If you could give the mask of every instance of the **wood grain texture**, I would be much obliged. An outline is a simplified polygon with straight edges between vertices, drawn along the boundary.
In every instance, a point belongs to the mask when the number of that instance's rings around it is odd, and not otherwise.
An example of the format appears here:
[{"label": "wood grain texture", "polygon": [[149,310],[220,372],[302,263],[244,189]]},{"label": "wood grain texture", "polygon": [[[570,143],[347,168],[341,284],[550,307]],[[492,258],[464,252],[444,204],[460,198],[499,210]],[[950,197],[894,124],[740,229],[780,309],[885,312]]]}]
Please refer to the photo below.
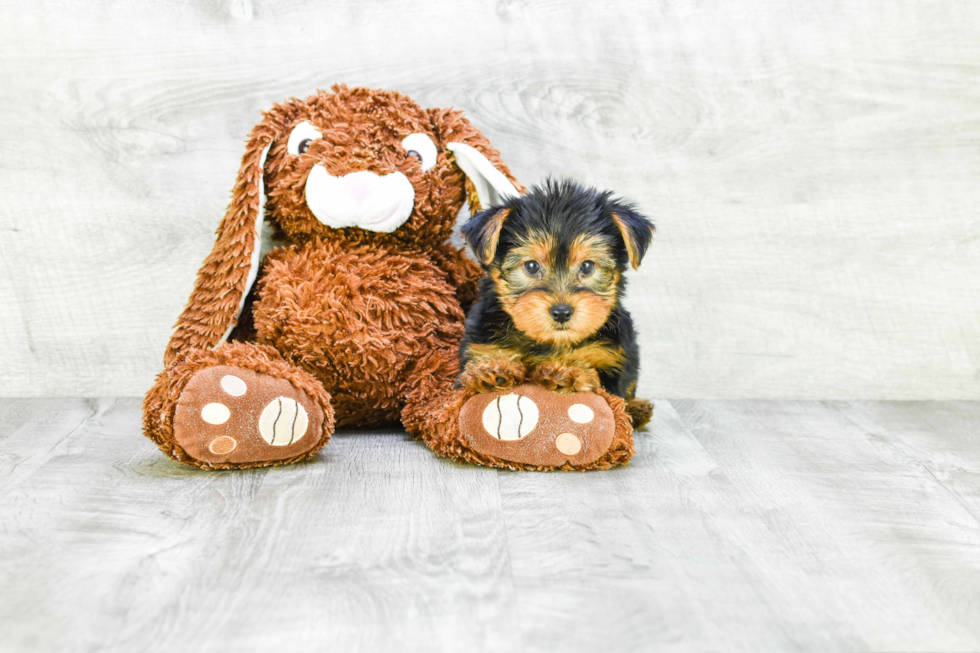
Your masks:
[{"label": "wood grain texture", "polygon": [[524,182],[562,174],[615,190],[634,200],[657,221],[660,233],[642,270],[633,276],[628,304],[641,326],[644,365],[639,390],[646,396],[814,398],[975,398],[980,396],[980,148],[980,4],[966,0],[928,3],[886,0],[649,2],[479,0],[316,2],[311,0],[94,2],[0,2],[0,167],[0,306],[0,395],[139,395],[148,388],[230,193],[246,133],[270,103],[338,82],[403,90],[425,105],[465,108]]},{"label": "wood grain texture", "polygon": [[980,403],[781,402],[775,401],[660,401],[650,430],[639,435],[637,455],[627,467],[600,473],[509,473],[459,465],[437,458],[402,432],[340,433],[313,461],[288,468],[205,473],[165,459],[139,432],[139,402],[134,399],[37,399],[0,401],[0,625],[4,651],[263,650],[414,651],[614,651],[665,650],[976,651],[980,646],[980,467]]}]

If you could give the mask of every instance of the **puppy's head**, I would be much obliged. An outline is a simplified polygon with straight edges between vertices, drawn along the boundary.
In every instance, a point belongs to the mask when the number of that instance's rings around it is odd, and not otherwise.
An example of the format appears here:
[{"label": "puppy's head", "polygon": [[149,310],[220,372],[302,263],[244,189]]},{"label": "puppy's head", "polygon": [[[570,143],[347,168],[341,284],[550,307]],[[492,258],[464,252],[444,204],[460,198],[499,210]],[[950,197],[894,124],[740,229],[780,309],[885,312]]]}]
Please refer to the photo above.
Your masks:
[{"label": "puppy's head", "polygon": [[598,331],[616,306],[624,284],[623,273],[627,265],[638,267],[650,243],[654,230],[654,225],[627,203],[612,197],[610,193],[582,187],[570,181],[548,182],[532,189],[528,193],[475,215],[464,226],[462,231],[468,243],[489,274],[500,302],[518,329],[537,342],[555,345],[574,345]]}]

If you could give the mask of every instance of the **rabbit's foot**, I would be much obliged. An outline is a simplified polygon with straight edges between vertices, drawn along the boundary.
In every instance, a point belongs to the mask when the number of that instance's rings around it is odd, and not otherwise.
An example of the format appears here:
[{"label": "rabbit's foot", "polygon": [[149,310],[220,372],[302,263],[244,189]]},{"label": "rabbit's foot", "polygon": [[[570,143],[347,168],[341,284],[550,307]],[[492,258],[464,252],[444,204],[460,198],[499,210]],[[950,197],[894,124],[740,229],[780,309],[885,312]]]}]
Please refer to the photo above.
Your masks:
[{"label": "rabbit's foot", "polygon": [[612,408],[604,398],[592,392],[560,394],[534,384],[527,383],[508,390],[489,392],[473,396],[463,406],[458,419],[461,434],[471,449],[484,456],[541,469],[578,469],[587,468],[601,459],[610,450],[617,427]]},{"label": "rabbit's foot", "polygon": [[320,406],[305,393],[286,380],[240,367],[223,365],[203,369],[193,376],[181,393],[174,418],[174,438],[187,454],[204,463],[250,466],[255,463],[287,463],[302,457],[318,446],[322,437],[324,414]]}]

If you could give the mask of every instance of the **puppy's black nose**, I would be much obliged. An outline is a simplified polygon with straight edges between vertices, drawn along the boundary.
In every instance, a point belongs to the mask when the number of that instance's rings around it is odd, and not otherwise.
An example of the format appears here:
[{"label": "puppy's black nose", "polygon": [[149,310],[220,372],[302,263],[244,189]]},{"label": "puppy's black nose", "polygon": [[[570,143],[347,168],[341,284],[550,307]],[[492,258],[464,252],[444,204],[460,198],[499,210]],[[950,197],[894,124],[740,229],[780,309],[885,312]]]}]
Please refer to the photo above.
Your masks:
[{"label": "puppy's black nose", "polygon": [[553,319],[560,324],[567,322],[572,317],[573,309],[569,304],[561,303],[550,308],[549,312]]}]

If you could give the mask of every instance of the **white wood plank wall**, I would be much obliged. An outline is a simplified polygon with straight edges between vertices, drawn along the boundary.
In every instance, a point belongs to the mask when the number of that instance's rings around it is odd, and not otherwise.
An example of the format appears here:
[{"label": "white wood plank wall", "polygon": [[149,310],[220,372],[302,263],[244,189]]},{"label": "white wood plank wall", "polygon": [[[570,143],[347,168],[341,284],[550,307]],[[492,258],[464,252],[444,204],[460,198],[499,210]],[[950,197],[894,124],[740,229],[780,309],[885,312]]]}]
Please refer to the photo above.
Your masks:
[{"label": "white wood plank wall", "polygon": [[633,198],[657,220],[661,231],[644,268],[633,279],[629,304],[642,328],[644,363],[641,392],[647,396],[807,398],[977,398],[980,392],[980,7],[974,0],[666,1],[629,2],[500,0],[207,2],[152,0],[68,2],[25,0],[0,6],[0,395],[140,395],[160,368],[163,348],[224,210],[247,132],[270,103],[337,82],[403,90],[427,106],[464,107],[526,183],[563,173]]}]

